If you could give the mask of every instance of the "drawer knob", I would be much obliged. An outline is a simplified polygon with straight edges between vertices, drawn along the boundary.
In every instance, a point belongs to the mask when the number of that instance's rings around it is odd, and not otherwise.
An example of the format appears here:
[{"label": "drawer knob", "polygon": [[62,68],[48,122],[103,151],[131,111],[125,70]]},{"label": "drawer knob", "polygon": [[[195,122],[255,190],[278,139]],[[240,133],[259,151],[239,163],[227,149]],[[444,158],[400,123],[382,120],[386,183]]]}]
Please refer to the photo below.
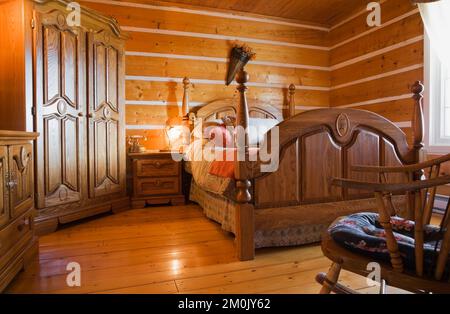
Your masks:
[{"label": "drawer knob", "polygon": [[156,186],[160,187],[162,184],[160,180],[156,180],[155,185],[156,183]]},{"label": "drawer knob", "polygon": [[158,160],[155,164],[156,169],[157,168],[161,168],[162,165],[161,164]]}]

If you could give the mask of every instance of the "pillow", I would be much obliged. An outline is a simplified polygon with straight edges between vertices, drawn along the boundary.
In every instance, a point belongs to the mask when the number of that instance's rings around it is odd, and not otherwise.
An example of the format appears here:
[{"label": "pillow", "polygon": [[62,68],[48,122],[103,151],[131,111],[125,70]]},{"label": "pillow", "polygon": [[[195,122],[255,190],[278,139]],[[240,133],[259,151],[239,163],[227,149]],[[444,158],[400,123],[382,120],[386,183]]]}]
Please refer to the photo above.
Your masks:
[{"label": "pillow", "polygon": [[[210,120],[202,124],[203,128],[202,133],[202,138],[208,141],[214,141],[214,147],[233,147],[234,143],[234,136],[226,126],[234,122],[230,117],[225,117],[221,119]],[[275,126],[278,125],[279,121],[275,119],[253,118],[249,118],[249,130],[248,134],[249,142],[249,146],[257,146],[264,141],[266,133]],[[194,133],[199,135],[200,129],[194,129]]]},{"label": "pillow", "polygon": [[[212,142],[214,147],[232,147],[234,141],[232,133],[227,128],[222,119],[218,119],[216,120],[210,120],[199,125],[194,128],[194,137],[198,139],[199,136],[201,136],[204,144],[209,143],[207,142]],[[200,131],[200,125],[203,128]]]},{"label": "pillow", "polygon": [[207,139],[208,139],[213,143],[215,147],[233,147],[234,140],[232,135],[225,125],[213,125],[215,126],[206,127],[204,130],[204,134],[205,134]]},{"label": "pillow", "polygon": [[273,119],[253,118],[249,118],[249,129],[248,133],[249,143],[250,146],[256,146],[263,142],[265,138],[265,134],[271,129],[279,123],[277,119]]}]

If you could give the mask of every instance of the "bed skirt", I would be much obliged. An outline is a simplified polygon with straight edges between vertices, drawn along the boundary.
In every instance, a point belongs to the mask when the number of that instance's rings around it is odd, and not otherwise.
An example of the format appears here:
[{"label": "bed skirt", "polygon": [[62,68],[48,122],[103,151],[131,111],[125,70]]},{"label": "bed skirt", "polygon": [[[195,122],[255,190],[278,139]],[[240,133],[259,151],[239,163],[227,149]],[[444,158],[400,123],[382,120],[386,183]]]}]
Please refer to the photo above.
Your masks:
[{"label": "bed skirt", "polygon": [[[364,199],[360,200],[352,200],[337,202],[292,206],[288,207],[261,209],[255,209],[255,248],[292,246],[295,246],[320,242],[322,234],[336,218],[359,212],[365,212],[376,211],[376,203],[374,199]],[[222,196],[202,190],[192,179],[190,194],[190,200],[196,202],[203,208],[204,213],[208,218],[217,222],[221,225],[224,230],[235,234],[236,227],[235,223],[236,203]],[[403,213],[405,206],[405,196],[395,196],[392,201],[399,211]]]},{"label": "bed skirt", "polygon": [[191,180],[190,195],[190,200],[199,204],[202,208],[205,215],[210,219],[215,221],[219,223],[225,231],[231,232],[235,235],[235,223],[236,203],[230,200],[223,196],[206,191],[202,189],[196,184],[194,179]]}]

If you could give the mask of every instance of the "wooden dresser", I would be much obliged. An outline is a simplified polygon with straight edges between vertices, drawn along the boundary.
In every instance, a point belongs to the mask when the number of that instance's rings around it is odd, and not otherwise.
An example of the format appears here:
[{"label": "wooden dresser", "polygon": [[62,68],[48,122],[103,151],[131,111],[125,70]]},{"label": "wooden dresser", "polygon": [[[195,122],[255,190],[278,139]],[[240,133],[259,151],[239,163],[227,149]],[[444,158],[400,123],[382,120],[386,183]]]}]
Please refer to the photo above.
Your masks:
[{"label": "wooden dresser", "polygon": [[11,0],[0,3],[0,28],[2,32],[0,39],[0,83],[5,87],[0,94],[0,116],[8,117],[1,121],[0,128],[40,132],[35,148],[36,206],[36,229],[39,234],[52,232],[61,224],[108,211],[119,211],[129,207],[129,198],[126,194],[125,108],[124,97],[125,86],[124,65],[124,37],[116,21],[81,6],[80,25],[75,24],[68,16],[72,11],[67,9],[70,1],[56,0]]},{"label": "wooden dresser", "polygon": [[174,160],[171,152],[148,152],[144,153],[128,153],[131,168],[132,184],[132,208],[142,208],[146,205],[171,203],[173,205],[180,205],[185,204],[185,197],[182,190],[182,162]]},{"label": "wooden dresser", "polygon": [[37,137],[36,133],[21,132],[13,131],[4,131],[0,130],[0,292],[4,290],[5,288],[18,272],[23,269],[32,257],[36,255],[38,249],[37,242],[34,232],[34,223],[33,219],[35,215],[34,203],[33,148],[33,140]]}]

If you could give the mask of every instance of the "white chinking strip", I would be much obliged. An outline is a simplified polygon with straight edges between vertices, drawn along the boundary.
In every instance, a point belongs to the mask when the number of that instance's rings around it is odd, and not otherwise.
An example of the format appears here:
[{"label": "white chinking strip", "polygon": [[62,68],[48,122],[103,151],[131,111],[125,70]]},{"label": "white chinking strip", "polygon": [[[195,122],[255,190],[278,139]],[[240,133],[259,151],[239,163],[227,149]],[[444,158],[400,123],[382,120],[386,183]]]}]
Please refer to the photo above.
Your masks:
[{"label": "white chinking strip", "polygon": [[222,35],[200,33],[169,30],[156,29],[150,28],[144,28],[128,26],[122,26],[121,29],[125,31],[132,32],[149,33],[175,36],[179,36],[199,38],[220,40],[239,41],[262,44],[300,48],[317,50],[328,51],[331,49],[328,47],[309,45],[299,44],[277,41],[243,37]]},{"label": "white chinking strip", "polygon": [[[298,110],[307,110],[324,109],[330,109],[329,107],[313,106],[301,105],[295,106],[295,109]],[[281,106],[283,107],[278,107],[276,108],[284,110],[289,109],[289,106]]]},{"label": "white chinking strip", "polygon": [[[133,105],[154,106],[171,106],[169,105],[177,106],[177,105],[181,107],[182,106],[182,102],[178,102],[158,101],[144,101],[130,100],[126,100],[125,103],[127,105]],[[312,106],[296,106],[296,110],[304,110],[323,109],[328,109],[328,107]],[[200,107],[206,104],[207,103],[197,102],[189,102],[189,107]],[[286,106],[285,106],[281,109],[287,109],[290,107]]]},{"label": "white chinking strip", "polygon": [[410,94],[406,94],[397,96],[393,96],[389,97],[375,99],[346,105],[335,106],[338,108],[349,108],[362,106],[375,104],[393,101],[411,98],[414,96],[411,92]]},{"label": "white chinking strip", "polygon": [[377,31],[386,27],[402,20],[408,17],[419,13],[419,9],[418,8],[413,10],[402,15],[392,19],[384,23],[380,26],[372,28],[353,37],[347,39],[331,47],[331,50],[335,49],[348,43],[358,39],[372,33]]},{"label": "white chinking strip", "polygon": [[[332,26],[331,25],[330,31],[335,29],[349,22],[354,19],[363,14],[367,14],[368,12],[366,8],[365,8],[353,15],[336,24]],[[389,0],[381,0],[377,2],[381,5]]]},{"label": "white chinking strip", "polygon": [[148,125],[126,125],[126,129],[129,130],[162,130],[166,128],[166,125],[163,125],[152,124]]},{"label": "white chinking strip", "polygon": [[417,42],[420,41],[424,40],[424,37],[425,36],[421,35],[407,40],[403,42],[392,45],[372,52],[343,62],[332,66],[329,68],[333,71],[350,65],[359,62],[376,56],[394,50],[404,47]]},{"label": "white chinking strip", "polygon": [[373,76],[364,78],[364,79],[357,80],[342,84],[334,86],[331,87],[331,90],[341,89],[346,87],[363,83],[368,82],[379,79],[407,72],[422,68],[423,68],[423,64],[418,64],[406,67],[392,71]]},{"label": "white chinking strip", "polygon": [[[182,83],[183,78],[160,77],[144,76],[126,76],[126,80],[131,80],[153,82],[171,82]],[[218,80],[196,79],[190,79],[191,84],[221,85],[225,85],[225,80]],[[250,82],[246,84],[249,87],[255,87],[278,88],[288,88],[290,85],[282,84],[270,84],[264,83]],[[308,86],[304,86],[296,85],[296,90],[307,90],[326,91],[330,91],[330,87]],[[231,85],[238,85],[234,81]]]},{"label": "white chinking strip", "polygon": [[[365,60],[394,50],[402,48],[420,41],[424,40],[424,35],[419,35],[421,36],[414,37],[403,42],[398,43],[357,57],[340,63],[330,67],[325,67],[308,65],[284,63],[264,61],[250,61],[249,64],[262,65],[278,67],[294,68],[327,71],[333,71]],[[152,57],[194,60],[202,61],[221,62],[228,63],[228,58],[222,58],[198,56],[184,55],[143,52],[142,52],[128,51],[125,55],[132,56]]]},{"label": "white chinking strip", "polygon": [[[178,102],[160,101],[152,101],[132,100],[126,100],[125,103],[127,105],[132,105],[151,106],[177,106],[181,107],[182,106],[182,102]],[[198,102],[189,102],[189,107],[196,107],[204,105],[206,103]]]},{"label": "white chinking strip", "polygon": [[126,51],[125,54],[127,56],[151,57],[156,58],[168,58],[173,59],[190,60],[203,61],[218,62],[227,63],[229,59],[228,58],[210,57],[201,56],[185,55],[172,54],[160,53],[145,52],[131,51]]},{"label": "white chinking strip", "polygon": [[[250,61],[249,64],[262,65],[278,67],[294,68],[327,71],[333,71],[353,64],[376,56],[385,53],[413,44],[424,39],[424,35],[421,35],[407,40],[364,55],[343,62],[330,67],[324,67],[308,65],[271,62],[267,61]],[[222,58],[198,56],[186,55],[171,54],[157,53],[145,52],[127,51],[125,55],[130,56],[153,57],[158,58],[167,58],[202,61],[220,62],[227,63],[229,59],[227,58]]]},{"label": "white chinking strip", "polygon": [[84,0],[85,2],[89,2],[103,4],[107,4],[126,7],[131,7],[144,9],[157,10],[169,12],[173,12],[184,13],[208,16],[239,20],[244,21],[249,21],[290,26],[294,27],[311,29],[323,31],[328,32],[330,29],[327,27],[298,23],[284,21],[267,18],[263,18],[257,17],[247,16],[239,14],[225,13],[220,12],[203,10],[182,8],[177,7],[154,5],[138,3],[122,1],[104,0]]},{"label": "white chinking strip", "polygon": [[[127,51],[125,56],[132,56],[147,57],[160,58],[177,59],[186,60],[205,61],[225,63],[229,62],[228,58],[209,57],[188,55],[169,54],[161,53],[141,52],[131,51]],[[299,64],[293,64],[276,62],[264,61],[251,61],[247,64],[268,66],[288,68],[306,69],[311,70],[327,71],[331,71],[330,67],[325,67],[309,65]]]},{"label": "white chinking strip", "polygon": [[[303,110],[307,111],[308,110],[325,109],[329,109],[329,107],[312,106],[296,106],[295,109],[298,110]],[[286,109],[290,108],[288,107],[284,108]]]}]

